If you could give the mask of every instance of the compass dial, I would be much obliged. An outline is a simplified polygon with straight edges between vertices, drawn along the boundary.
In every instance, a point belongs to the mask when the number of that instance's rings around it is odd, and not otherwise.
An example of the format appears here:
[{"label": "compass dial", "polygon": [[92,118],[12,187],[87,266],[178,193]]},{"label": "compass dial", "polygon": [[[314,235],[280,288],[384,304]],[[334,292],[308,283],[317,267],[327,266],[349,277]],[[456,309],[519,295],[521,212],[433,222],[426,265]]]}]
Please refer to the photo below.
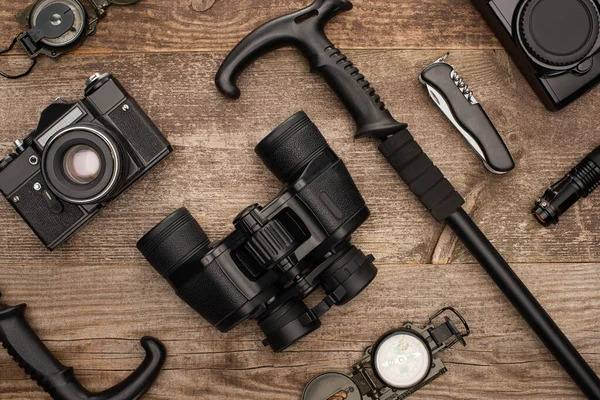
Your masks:
[{"label": "compass dial", "polygon": [[[48,46],[57,47],[62,47],[67,46],[75,42],[84,32],[86,25],[86,12],[81,3],[75,0],[40,0],[32,10],[30,18],[32,26],[33,27],[47,21],[39,21],[40,15],[46,8],[58,4],[64,5],[68,7],[73,11],[74,21],[71,27],[62,35],[56,38],[44,38],[40,41]],[[55,26],[64,23],[59,14],[51,14],[50,23]]]},{"label": "compass dial", "polygon": [[302,400],[361,400],[363,397],[355,382],[347,376],[337,373],[326,373],[316,377],[308,384],[303,393]]},{"label": "compass dial", "polygon": [[423,340],[416,335],[408,331],[397,331],[389,335],[380,342],[374,352],[373,365],[378,377],[385,383],[393,388],[406,389],[413,387],[425,379],[431,367],[431,354],[427,345]]}]

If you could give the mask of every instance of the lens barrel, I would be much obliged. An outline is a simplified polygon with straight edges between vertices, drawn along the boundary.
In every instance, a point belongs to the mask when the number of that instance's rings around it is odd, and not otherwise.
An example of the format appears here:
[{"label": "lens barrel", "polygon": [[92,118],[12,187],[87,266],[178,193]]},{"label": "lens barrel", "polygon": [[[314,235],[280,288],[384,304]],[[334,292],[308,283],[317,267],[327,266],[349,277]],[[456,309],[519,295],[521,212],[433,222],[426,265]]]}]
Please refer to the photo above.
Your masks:
[{"label": "lens barrel", "polygon": [[338,306],[345,305],[361,293],[375,278],[378,271],[373,263],[374,259],[371,255],[367,256],[360,250],[354,246],[350,246],[347,251],[343,252],[341,256],[335,260],[331,266],[322,273],[321,278],[321,284],[326,293],[332,297]]},{"label": "lens barrel", "polygon": [[321,327],[321,321],[301,300],[295,299],[291,299],[281,305],[266,311],[266,315],[257,323],[267,338],[262,342],[266,346],[270,346],[274,352],[281,352],[317,329]]},{"label": "lens barrel", "polygon": [[319,130],[306,114],[301,111],[292,116],[278,127],[255,147],[255,151],[272,173],[283,182],[290,183],[303,168],[315,158],[329,147],[325,139]]},{"label": "lens barrel", "polygon": [[[42,172],[49,187],[54,194],[66,202],[76,204],[92,204],[104,201],[111,198],[120,186],[120,182],[127,172],[127,167],[121,146],[112,137],[108,130],[100,126],[94,125],[80,124],[67,127],[59,131],[46,143],[42,156]],[[81,155],[88,155],[81,160]]]},{"label": "lens barrel", "polygon": [[180,208],[157,225],[141,239],[137,242],[137,248],[158,272],[172,283],[170,276],[183,264],[193,258],[201,258],[207,251],[210,243],[209,239],[198,223],[186,208]]}]

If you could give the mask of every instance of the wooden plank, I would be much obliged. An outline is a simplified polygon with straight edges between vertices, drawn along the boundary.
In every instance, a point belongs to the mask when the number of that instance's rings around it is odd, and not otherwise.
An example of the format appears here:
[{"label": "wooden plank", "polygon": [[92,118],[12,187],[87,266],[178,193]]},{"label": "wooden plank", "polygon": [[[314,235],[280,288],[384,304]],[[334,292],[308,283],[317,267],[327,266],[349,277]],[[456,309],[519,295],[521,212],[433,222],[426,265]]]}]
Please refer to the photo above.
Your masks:
[{"label": "wooden plank", "polygon": [[[118,382],[140,363],[142,355],[137,339],[148,334],[161,338],[168,347],[169,357],[164,371],[147,399],[216,399],[227,398],[262,399],[299,398],[302,388],[314,375],[328,371],[348,372],[350,366],[360,358],[364,349],[381,335],[407,321],[421,324],[440,307],[452,305],[462,312],[474,330],[467,347],[457,347],[441,356],[450,372],[416,395],[413,399],[577,399],[581,397],[573,384],[478,266],[458,264],[444,266],[380,264],[380,275],[368,289],[348,305],[331,310],[323,319],[323,327],[286,352],[277,355],[259,345],[262,335],[254,322],[248,322],[227,334],[219,333],[174,295],[166,282],[147,266],[123,266],[108,268],[101,264],[96,266],[48,267],[15,266],[2,268],[2,288],[8,305],[26,300],[29,304],[27,316],[47,345],[63,363],[74,367],[80,379],[90,390],[101,390]],[[594,368],[599,369],[597,315],[600,304],[598,264],[517,265],[516,269]],[[0,351],[0,398],[5,399],[45,399],[43,393],[19,370],[6,353]],[[317,301],[320,295],[311,297],[311,305]]]},{"label": "wooden plank", "polygon": [[[461,245],[447,247],[453,235],[442,235],[443,227],[435,223],[377,152],[375,142],[353,141],[354,124],[323,80],[307,72],[298,53],[283,51],[259,61],[240,79],[243,95],[239,101],[229,101],[217,92],[211,80],[222,55],[162,54],[96,57],[80,55],[69,69],[51,69],[47,62],[27,80],[0,82],[0,152],[9,152],[12,140],[25,135],[35,126],[40,110],[58,96],[71,99],[81,98],[85,79],[96,70],[116,71],[118,77],[174,144],[175,154],[121,197],[59,251],[49,254],[6,202],[0,202],[0,230],[0,249],[4,255],[2,262],[8,265],[68,264],[117,265],[128,263],[145,264],[134,247],[136,240],[171,211],[182,206],[189,207],[212,238],[219,239],[231,231],[233,218],[249,204],[268,202],[282,187],[254,155],[253,146],[277,125],[300,108],[307,111],[348,166],[372,211],[372,218],[355,234],[355,242],[384,262],[429,263],[438,245],[451,252],[435,262],[473,262]],[[573,262],[600,260],[597,195],[576,205],[557,228],[543,229],[529,214],[534,200],[600,142],[595,120],[586,116],[596,114],[600,93],[597,89],[561,113],[550,113],[544,109],[503,51],[456,52],[450,59],[469,82],[506,139],[516,158],[518,169],[506,176],[494,176],[484,169],[474,153],[433,104],[416,78],[422,67],[439,55],[434,51],[359,51],[349,53],[372,79],[394,114],[410,124],[415,137],[468,200],[470,213],[510,262]]]},{"label": "wooden plank", "polygon": [[[298,10],[309,4],[311,0],[218,0],[210,7],[202,1],[178,0],[145,0],[134,6],[109,9],[107,18],[99,24],[96,36],[86,42],[79,52],[107,53],[195,51],[227,51],[252,30],[271,19]],[[387,48],[411,48],[462,49],[499,48],[499,44],[469,0],[454,0],[448,1],[420,0],[387,1],[359,0],[354,2],[355,9],[335,19],[328,27],[332,41],[343,49],[372,47]],[[6,43],[19,32],[19,27],[14,18],[14,13],[30,4],[32,0],[15,0],[0,4],[0,36]]]},{"label": "wooden plank", "polygon": [[[456,306],[468,318],[474,333],[467,348],[456,348],[442,357],[451,371],[412,399],[573,399],[582,398],[570,380],[449,230],[435,223],[376,152],[376,142],[352,141],[353,122],[323,82],[307,72],[304,60],[293,50],[267,56],[241,76],[242,98],[234,103],[219,95],[211,81],[227,50],[260,23],[308,4],[308,0],[216,0],[170,1],[146,0],[131,8],[111,9],[99,32],[78,51],[55,64],[46,58],[29,78],[15,82],[0,80],[0,153],[9,152],[12,141],[34,128],[39,112],[57,96],[80,99],[86,77],[98,70],[113,71],[173,143],[177,152],[113,204],[61,249],[49,254],[5,201],[0,201],[0,287],[10,305],[28,301],[30,321],[49,346],[65,364],[74,366],[82,382],[92,390],[101,390],[120,381],[142,361],[138,338],[149,333],[165,341],[170,354],[165,370],[147,399],[267,399],[298,398],[304,385],[316,373],[347,370],[378,336],[407,320],[422,323],[427,315],[446,305]],[[600,142],[595,119],[600,92],[595,90],[561,113],[551,114],[544,109],[468,0],[392,2],[357,0],[355,10],[335,19],[327,31],[375,84],[395,115],[409,123],[417,139],[467,199],[466,207],[595,369],[600,371],[598,328],[600,262],[597,195],[577,205],[556,229],[543,229],[528,215],[534,199]],[[184,304],[134,249],[136,240],[173,209],[186,205],[214,240],[230,233],[232,218],[249,204],[269,201],[282,187],[253,154],[252,147],[278,124],[300,108],[306,110],[347,164],[372,211],[372,218],[353,236],[354,243],[376,256],[381,275],[357,300],[326,315],[322,328],[282,355],[260,347],[261,334],[255,323],[247,323],[227,334],[220,334]],[[435,108],[416,78],[421,69],[447,49],[456,49],[450,60],[464,76],[507,140],[517,160],[517,170],[505,177],[491,176],[460,137]],[[47,398],[4,353],[0,351],[0,398],[23,400]],[[0,5],[0,37],[10,38],[19,31],[11,15],[29,1],[17,0]],[[24,64],[19,57],[1,57],[0,66],[15,70]]]}]

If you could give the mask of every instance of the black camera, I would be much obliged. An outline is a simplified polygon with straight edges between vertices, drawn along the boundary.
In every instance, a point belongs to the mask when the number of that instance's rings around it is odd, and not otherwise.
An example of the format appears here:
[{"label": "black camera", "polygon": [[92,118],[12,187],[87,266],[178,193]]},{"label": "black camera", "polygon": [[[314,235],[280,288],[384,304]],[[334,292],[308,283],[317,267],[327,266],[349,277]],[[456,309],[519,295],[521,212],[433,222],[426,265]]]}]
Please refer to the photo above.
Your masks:
[{"label": "black camera", "polygon": [[111,74],[95,74],[87,82],[84,100],[74,103],[66,103],[59,99],[43,111],[37,128],[24,139],[15,141],[16,152],[5,157],[0,163],[0,191],[48,248],[52,250],[64,242],[105,206],[146,173],[172,151],[170,144],[150,119]]},{"label": "black camera", "polygon": [[502,43],[513,57],[516,63],[546,107],[554,111],[559,110],[582,95],[600,81],[600,4],[595,0],[473,0]]},{"label": "black camera", "polygon": [[[263,343],[276,351],[282,351],[321,326],[320,317],[334,305],[344,305],[354,298],[371,283],[377,273],[373,257],[365,254],[350,243],[350,236],[371,214],[346,167],[329,146],[317,128],[304,113],[300,112],[291,117],[256,146],[256,152],[270,170],[288,186],[274,200],[264,207],[251,205],[234,219],[235,231],[223,240],[212,245],[199,225],[186,209],[179,209],[155,227],[138,242],[138,249],[159,273],[170,282],[182,299],[222,332],[226,332],[249,318],[256,319],[266,338]],[[302,301],[319,287],[325,290],[326,298],[311,310]]]}]

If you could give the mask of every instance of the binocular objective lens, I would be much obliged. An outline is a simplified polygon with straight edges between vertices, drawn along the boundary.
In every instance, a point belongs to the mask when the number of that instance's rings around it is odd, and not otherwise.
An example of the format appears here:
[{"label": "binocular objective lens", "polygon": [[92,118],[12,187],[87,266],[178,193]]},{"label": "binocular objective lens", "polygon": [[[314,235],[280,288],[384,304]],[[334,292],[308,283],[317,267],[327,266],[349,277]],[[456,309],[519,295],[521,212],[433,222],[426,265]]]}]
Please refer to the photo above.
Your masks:
[{"label": "binocular objective lens", "polygon": [[63,161],[63,168],[66,176],[72,183],[84,185],[91,183],[98,177],[101,171],[101,160],[100,156],[92,147],[85,145],[77,145],[68,150],[65,155]]}]

